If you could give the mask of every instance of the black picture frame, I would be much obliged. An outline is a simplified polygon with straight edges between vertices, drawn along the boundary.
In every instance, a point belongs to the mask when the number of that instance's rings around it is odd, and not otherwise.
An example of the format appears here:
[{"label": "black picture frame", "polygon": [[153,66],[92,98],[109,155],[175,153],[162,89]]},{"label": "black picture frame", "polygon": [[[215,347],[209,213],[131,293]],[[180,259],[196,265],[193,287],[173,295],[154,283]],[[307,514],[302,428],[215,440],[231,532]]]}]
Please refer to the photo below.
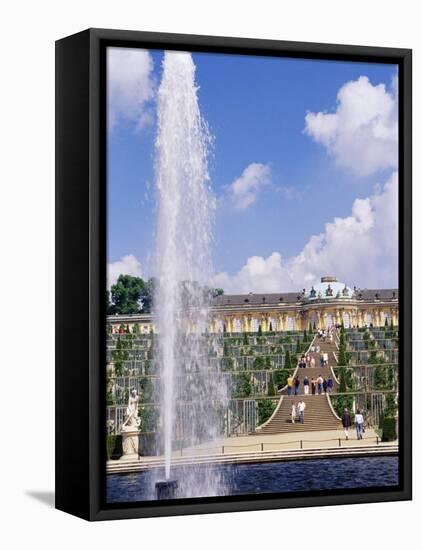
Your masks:
[{"label": "black picture frame", "polygon": [[[326,44],[99,29],[89,29],[56,42],[56,385],[56,508],[88,520],[102,520],[252,510],[407,500],[412,499],[412,376],[411,372],[412,356],[411,184],[412,178],[412,52],[408,49]],[[316,494],[252,495],[232,497],[215,497],[118,505],[106,505],[105,500],[105,444],[103,434],[105,423],[105,363],[106,219],[106,189],[105,50],[107,46],[119,46],[264,56],[385,63],[398,64],[399,80],[399,213],[400,367],[399,462],[400,484],[397,489],[330,491]],[[70,388],[78,388],[77,404]]]}]

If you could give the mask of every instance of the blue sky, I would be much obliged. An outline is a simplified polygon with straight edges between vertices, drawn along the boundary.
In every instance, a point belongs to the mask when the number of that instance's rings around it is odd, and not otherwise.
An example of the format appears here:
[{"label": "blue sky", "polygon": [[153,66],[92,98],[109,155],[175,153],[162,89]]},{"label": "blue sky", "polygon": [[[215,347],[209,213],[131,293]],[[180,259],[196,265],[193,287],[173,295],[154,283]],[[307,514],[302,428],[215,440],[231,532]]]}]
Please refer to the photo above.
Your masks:
[{"label": "blue sky", "polygon": [[[349,248],[355,255],[356,269],[348,263],[337,265],[337,246],[327,232],[326,224],[340,217],[338,231],[352,215],[358,222],[351,225],[351,239],[355,230],[368,249],[377,241],[380,232],[392,231],[389,242],[394,239],[397,219],[386,229],[380,219],[397,191],[386,186],[397,170],[395,155],[397,114],[393,83],[397,70],[394,65],[239,56],[220,54],[193,54],[200,107],[214,137],[214,151],[209,163],[213,191],[218,200],[213,257],[217,283],[232,291],[269,291],[299,289],[326,274],[334,274],[360,286],[397,286],[397,243],[388,254],[377,250],[376,259],[363,271],[357,268],[365,258],[365,249],[356,249],[352,238]],[[137,79],[135,57],[127,61],[132,77],[123,73],[124,63],[120,64],[120,74],[115,76],[110,65],[109,82],[116,78],[117,86],[147,86],[142,94],[137,93],[138,102],[117,93],[109,97],[109,109],[114,108],[117,114],[108,135],[108,263],[113,264],[130,255],[136,257],[138,269],[145,278],[151,274],[155,212],[154,189],[155,90],[160,82],[162,51],[143,52],[142,75]],[[251,203],[241,208],[233,184],[251,164],[259,167]],[[302,270],[300,257],[312,237],[322,235],[325,244],[317,246],[318,259],[311,249]],[[372,222],[353,212],[365,204],[356,200],[368,201]],[[262,258],[263,263],[249,262],[254,257]],[[307,113],[314,113],[314,117],[305,120]],[[248,186],[246,173],[243,182]]]}]

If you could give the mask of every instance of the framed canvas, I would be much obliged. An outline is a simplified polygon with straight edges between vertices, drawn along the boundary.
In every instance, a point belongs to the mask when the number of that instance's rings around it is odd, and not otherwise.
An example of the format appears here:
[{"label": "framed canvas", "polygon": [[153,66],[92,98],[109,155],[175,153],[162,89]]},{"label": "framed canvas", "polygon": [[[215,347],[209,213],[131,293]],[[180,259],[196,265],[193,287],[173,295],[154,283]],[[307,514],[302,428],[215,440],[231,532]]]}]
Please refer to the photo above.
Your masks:
[{"label": "framed canvas", "polygon": [[97,520],[401,500],[411,499],[411,50],[112,30],[90,29],[56,42],[56,508],[89,520]]}]

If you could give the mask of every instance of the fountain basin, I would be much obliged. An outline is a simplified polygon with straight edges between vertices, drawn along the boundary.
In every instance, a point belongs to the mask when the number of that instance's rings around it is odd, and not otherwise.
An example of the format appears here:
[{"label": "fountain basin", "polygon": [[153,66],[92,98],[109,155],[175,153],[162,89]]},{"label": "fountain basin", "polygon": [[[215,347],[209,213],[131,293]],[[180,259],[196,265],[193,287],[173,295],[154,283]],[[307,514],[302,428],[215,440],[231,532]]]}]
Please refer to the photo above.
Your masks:
[{"label": "fountain basin", "polygon": [[157,500],[168,499],[175,498],[177,493],[178,485],[178,480],[166,480],[164,481],[160,481],[155,484],[155,491]]}]

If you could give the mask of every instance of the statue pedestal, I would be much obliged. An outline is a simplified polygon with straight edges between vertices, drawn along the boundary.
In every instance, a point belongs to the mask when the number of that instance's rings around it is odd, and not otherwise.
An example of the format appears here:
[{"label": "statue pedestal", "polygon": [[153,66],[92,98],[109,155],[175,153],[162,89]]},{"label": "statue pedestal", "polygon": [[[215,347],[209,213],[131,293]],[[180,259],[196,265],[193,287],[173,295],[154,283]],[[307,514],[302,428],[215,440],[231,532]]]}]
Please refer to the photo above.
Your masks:
[{"label": "statue pedestal", "polygon": [[131,428],[131,429],[122,430],[121,433],[122,437],[122,441],[123,455],[120,459],[131,459],[138,458],[139,446],[139,436],[140,430]]}]

